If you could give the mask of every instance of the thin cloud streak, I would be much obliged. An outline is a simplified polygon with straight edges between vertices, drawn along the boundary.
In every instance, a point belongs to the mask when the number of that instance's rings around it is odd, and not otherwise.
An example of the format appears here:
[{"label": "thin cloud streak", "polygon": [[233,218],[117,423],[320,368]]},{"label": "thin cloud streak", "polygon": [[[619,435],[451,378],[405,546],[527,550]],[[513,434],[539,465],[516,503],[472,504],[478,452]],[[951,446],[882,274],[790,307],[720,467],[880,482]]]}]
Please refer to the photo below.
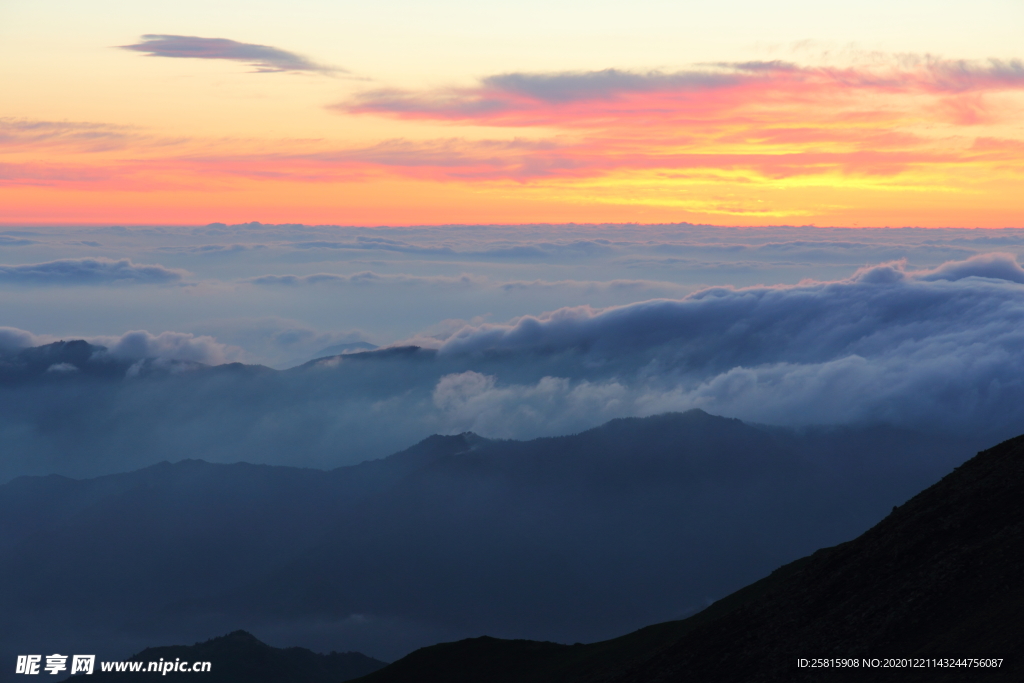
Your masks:
[{"label": "thin cloud streak", "polygon": [[601,291],[611,290],[636,292],[657,291],[679,293],[692,291],[692,287],[664,281],[616,279],[607,281],[573,280],[548,281],[539,279],[528,280],[495,281],[482,276],[467,274],[456,276],[419,276],[401,273],[397,274],[380,274],[369,270],[349,275],[329,273],[318,273],[307,275],[264,275],[249,279],[244,282],[262,286],[284,286],[289,287],[323,285],[345,286],[398,285],[408,286],[498,290],[508,292],[531,290],[568,290]]},{"label": "thin cloud streak", "polygon": [[59,146],[89,152],[99,152],[122,148],[139,138],[138,131],[131,127],[88,122],[50,121],[23,119],[5,117],[0,119],[0,145],[8,149],[23,147],[32,148]]},{"label": "thin cloud streak", "polygon": [[222,38],[207,38],[192,36],[157,34],[143,35],[140,42],[131,45],[117,46],[121,49],[139,52],[149,56],[177,58],[228,60],[242,62],[255,67],[257,73],[294,72],[307,72],[326,73],[345,72],[345,70],[318,64],[296,53],[265,45],[244,43]]}]

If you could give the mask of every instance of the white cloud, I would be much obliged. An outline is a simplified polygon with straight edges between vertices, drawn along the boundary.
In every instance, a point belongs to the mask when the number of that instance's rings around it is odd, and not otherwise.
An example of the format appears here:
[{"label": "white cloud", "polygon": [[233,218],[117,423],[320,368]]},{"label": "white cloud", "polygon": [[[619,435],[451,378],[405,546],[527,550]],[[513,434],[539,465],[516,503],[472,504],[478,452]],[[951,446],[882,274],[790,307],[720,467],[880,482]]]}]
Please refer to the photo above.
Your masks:
[{"label": "white cloud", "polygon": [[178,361],[193,362],[216,365],[234,360],[241,353],[240,349],[223,344],[209,336],[197,336],[189,333],[165,332],[156,335],[141,330],[128,332],[119,337],[95,337],[86,339],[92,343],[107,347],[107,353],[114,357],[129,360],[138,360],[151,358],[168,361]]},{"label": "white cloud", "polygon": [[46,371],[48,373],[63,374],[79,372],[79,368],[70,363],[63,362],[49,366]]},{"label": "white cloud", "polygon": [[1024,283],[1024,271],[1017,262],[1013,254],[1007,253],[989,253],[977,255],[962,261],[950,261],[930,271],[926,271],[916,274],[921,280],[948,280],[953,281],[968,277],[980,277],[1005,280],[1018,283]]},{"label": "white cloud", "polygon": [[[592,422],[617,415],[640,415],[699,407],[714,413],[773,423],[800,424],[873,420],[918,427],[970,429],[1024,424],[1024,286],[1023,270],[1006,254],[990,254],[915,272],[900,261],[862,269],[847,279],[834,282],[808,282],[793,286],[707,289],[680,300],[656,300],[605,309],[573,306],[540,316],[525,316],[510,323],[464,326],[440,345],[441,358],[508,358],[508,364],[492,363],[496,375],[449,375],[435,387],[434,402],[454,423],[485,425],[504,434],[524,425],[533,410],[536,432],[548,432],[551,425],[576,423],[576,416],[590,414]],[[531,364],[555,371],[543,379],[526,383],[513,379]]]},{"label": "white cloud", "polygon": [[442,376],[432,394],[433,404],[443,413],[442,428],[450,432],[472,431],[498,438],[515,438],[528,435],[568,433],[591,426],[594,420],[602,421],[635,412],[629,390],[618,382],[612,381],[595,384],[585,380],[575,383],[566,378],[544,376],[536,384],[498,386],[497,377],[470,371]]},{"label": "white cloud", "polygon": [[27,331],[11,327],[0,327],[0,352],[14,352],[26,348],[43,344],[50,341],[48,338],[39,336]]}]

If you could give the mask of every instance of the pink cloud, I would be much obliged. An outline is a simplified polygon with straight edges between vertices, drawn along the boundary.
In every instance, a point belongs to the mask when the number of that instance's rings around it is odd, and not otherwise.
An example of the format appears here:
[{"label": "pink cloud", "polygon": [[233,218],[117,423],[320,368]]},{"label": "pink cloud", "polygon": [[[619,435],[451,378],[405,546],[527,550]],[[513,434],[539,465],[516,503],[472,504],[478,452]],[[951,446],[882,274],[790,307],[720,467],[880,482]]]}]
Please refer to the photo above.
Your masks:
[{"label": "pink cloud", "polygon": [[709,65],[703,68],[669,73],[659,71],[635,72],[612,69],[588,72],[532,73],[510,73],[483,78],[476,87],[440,89],[420,92],[390,89],[373,90],[331,108],[344,113],[389,115],[397,118],[478,123],[501,126],[563,125],[569,127],[593,127],[621,121],[669,120],[679,122],[707,120],[728,112],[759,106],[810,104],[818,106],[852,101],[864,94],[888,94],[977,95],[995,91],[1024,89],[1024,65],[1019,61],[990,61],[986,63],[925,59],[918,63],[893,65],[884,69],[802,67],[780,62],[757,62]]},{"label": "pink cloud", "polygon": [[[528,129],[512,139],[469,140],[456,134],[429,140],[392,139],[348,148],[262,140],[257,153],[247,141],[167,141],[103,125],[0,121],[0,137],[26,149],[63,146],[66,157],[45,162],[11,157],[0,168],[0,184],[62,184],[136,190],[162,188],[225,189],[240,181],[313,183],[368,182],[391,176],[446,183],[569,181],[635,171],[667,177],[729,175],[731,183],[827,175],[887,178],[929,169],[947,177],[962,176],[964,164],[972,164],[972,178],[1024,171],[1021,143],[986,125],[1007,111],[995,95],[1024,89],[1024,66],[1018,61],[965,62],[930,58],[900,58],[880,67],[835,69],[774,62],[712,64],[677,72],[608,70],[541,74],[513,73],[482,78],[475,87],[418,91],[374,90],[332,108],[348,114],[380,115],[456,126],[467,124]],[[264,53],[227,50],[203,43],[192,46],[234,60]],[[90,164],[82,152],[118,150],[122,146],[132,154],[111,154]],[[940,127],[961,126],[955,133],[933,134]]]}]

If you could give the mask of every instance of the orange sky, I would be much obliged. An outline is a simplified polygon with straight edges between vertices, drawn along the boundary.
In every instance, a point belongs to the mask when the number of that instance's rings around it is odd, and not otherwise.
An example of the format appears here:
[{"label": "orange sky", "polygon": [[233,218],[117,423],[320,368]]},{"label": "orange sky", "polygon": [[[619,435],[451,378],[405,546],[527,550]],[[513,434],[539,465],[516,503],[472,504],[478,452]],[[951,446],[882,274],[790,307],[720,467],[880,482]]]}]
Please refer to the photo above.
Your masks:
[{"label": "orange sky", "polygon": [[[0,224],[83,223],[151,224],[261,221],[374,225],[551,222],[685,222],[730,225],[810,225],[1006,227],[1024,225],[1024,117],[1024,66],[1014,59],[957,59],[876,53],[829,64],[776,59],[697,63],[676,68],[531,69],[451,78],[442,73],[433,85],[402,88],[269,45],[177,35],[153,35],[129,44],[103,44],[87,53],[120,73],[120,91],[99,80],[93,93],[86,87],[93,70],[74,87],[68,74],[41,65],[35,82],[19,71],[8,104],[0,113]],[[63,83],[74,97],[55,97]]]}]

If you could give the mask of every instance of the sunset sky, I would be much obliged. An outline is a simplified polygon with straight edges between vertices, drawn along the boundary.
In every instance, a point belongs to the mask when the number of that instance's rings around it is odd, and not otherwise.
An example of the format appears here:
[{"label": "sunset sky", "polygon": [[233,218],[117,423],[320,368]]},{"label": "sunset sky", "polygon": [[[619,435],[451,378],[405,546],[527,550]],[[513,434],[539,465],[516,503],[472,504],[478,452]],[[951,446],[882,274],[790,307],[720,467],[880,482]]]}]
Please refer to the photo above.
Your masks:
[{"label": "sunset sky", "polygon": [[871,0],[846,6],[798,0],[777,3],[553,0],[506,3],[292,0],[184,0],[171,4],[101,0],[0,0],[0,225],[198,224],[247,221],[373,225],[556,222],[683,222],[730,225],[1021,227],[1024,218],[1024,73],[1020,43],[1024,4],[1010,0],[946,1]]}]

